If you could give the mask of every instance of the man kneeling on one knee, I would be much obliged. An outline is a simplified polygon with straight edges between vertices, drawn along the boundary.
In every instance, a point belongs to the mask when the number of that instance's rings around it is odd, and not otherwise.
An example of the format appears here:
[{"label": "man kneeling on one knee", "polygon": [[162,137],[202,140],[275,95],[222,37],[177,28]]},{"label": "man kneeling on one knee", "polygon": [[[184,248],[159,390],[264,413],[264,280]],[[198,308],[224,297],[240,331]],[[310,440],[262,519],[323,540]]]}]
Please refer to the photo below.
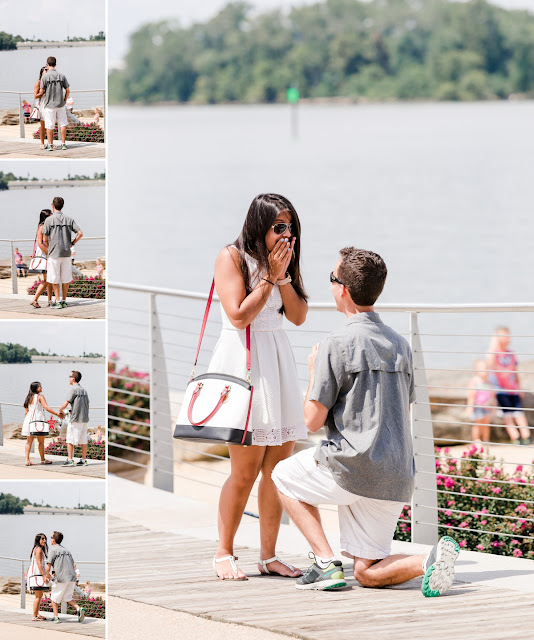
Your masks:
[{"label": "man kneeling on one knee", "polygon": [[316,560],[296,583],[298,589],[334,589],[346,586],[342,563],[336,559],[323,530],[317,505],[334,504],[338,506],[341,550],[343,555],[354,559],[354,577],[365,587],[383,587],[400,583],[424,575],[422,589],[425,596],[439,596],[451,586],[454,578],[454,565],[460,546],[450,537],[443,537],[427,556],[390,555],[394,532],[404,504],[410,502],[414,486],[414,462],[410,423],[410,404],[415,399],[412,354],[407,340],[382,322],[373,305],[383,290],[387,273],[386,265],[380,256],[372,252],[351,247],[340,250],[341,256],[329,278],[337,310],[345,314],[347,320],[344,327],[332,333],[308,357],[310,380],[304,408],[306,425],[313,433],[325,425],[326,439],[315,449],[307,449],[277,464],[272,474],[282,505],[310,544]]}]

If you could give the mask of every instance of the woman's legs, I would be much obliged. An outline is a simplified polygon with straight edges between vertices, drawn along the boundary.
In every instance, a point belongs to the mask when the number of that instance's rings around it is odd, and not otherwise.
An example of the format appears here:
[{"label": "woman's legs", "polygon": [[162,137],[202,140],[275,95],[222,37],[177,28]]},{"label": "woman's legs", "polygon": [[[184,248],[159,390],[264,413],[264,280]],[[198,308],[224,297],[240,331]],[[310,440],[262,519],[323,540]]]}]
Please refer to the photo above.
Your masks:
[{"label": "woman's legs", "polygon": [[472,428],[472,440],[474,441],[478,440],[484,442],[489,442],[490,434],[490,426],[489,428],[490,416],[474,420],[474,424]]},{"label": "woman's legs", "polygon": [[43,595],[43,591],[35,591],[35,598],[33,604],[33,617],[35,618],[39,616],[39,612],[41,600]]},{"label": "woman's legs", "polygon": [[43,462],[45,461],[45,440],[44,436],[37,436],[38,445],[38,449],[42,463]]},{"label": "woman's legs", "polygon": [[32,436],[27,436],[27,440],[25,446],[25,455],[26,463],[27,465],[31,464],[30,460],[30,456],[31,448],[34,437]]},{"label": "woman's legs", "polygon": [[503,417],[504,422],[506,426],[506,430],[512,442],[518,441],[520,436],[519,431],[515,426],[514,418],[512,413],[506,412]]},{"label": "woman's legs", "polygon": [[520,436],[523,440],[530,440],[530,431],[528,421],[525,414],[522,412],[515,412],[514,416],[516,424],[519,428]]},{"label": "woman's legs", "polygon": [[39,284],[32,302],[37,302],[39,298],[43,292],[46,287],[51,285],[47,285],[46,279],[46,275],[44,275],[44,280]]},{"label": "woman's legs", "polygon": [[41,117],[40,124],[40,140],[41,148],[45,148],[44,147],[46,132],[44,120]]},{"label": "woman's legs", "polygon": [[[231,464],[231,473],[222,488],[219,501],[218,517],[219,544],[216,554],[217,558],[233,554],[233,548],[234,538],[240,522],[251,490],[261,468],[266,448],[258,446],[243,447],[238,445],[229,445]],[[245,576],[241,571],[235,576],[229,561],[215,564],[217,573],[222,579],[231,579]]]},{"label": "woman's legs", "polygon": [[[260,556],[263,561],[276,555],[275,549],[283,510],[279,499],[277,490],[271,478],[272,472],[277,463],[291,456],[295,442],[291,441],[279,446],[267,446],[261,469],[262,474],[259,486],[258,500],[260,519],[260,537],[261,547]],[[271,562],[267,568],[271,571],[294,577],[301,575],[301,570],[293,572],[286,566],[278,562]]]}]

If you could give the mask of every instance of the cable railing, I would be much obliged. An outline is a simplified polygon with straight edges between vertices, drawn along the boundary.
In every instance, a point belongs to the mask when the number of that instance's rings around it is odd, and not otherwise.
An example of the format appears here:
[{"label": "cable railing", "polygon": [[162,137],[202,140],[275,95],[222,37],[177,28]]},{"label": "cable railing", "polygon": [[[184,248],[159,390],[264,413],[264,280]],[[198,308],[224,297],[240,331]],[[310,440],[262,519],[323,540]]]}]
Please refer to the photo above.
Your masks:
[{"label": "cable railing", "polygon": [[[413,542],[432,544],[447,530],[480,536],[487,543],[500,545],[503,540],[526,541],[534,553],[534,449],[524,445],[530,438],[534,445],[534,427],[528,424],[517,430],[519,442],[512,444],[510,433],[516,433],[505,420],[506,415],[495,406],[488,425],[490,437],[479,437],[480,423],[473,412],[488,406],[467,402],[468,392],[486,388],[471,382],[476,370],[469,360],[473,357],[485,358],[491,332],[469,333],[462,327],[465,314],[477,314],[477,318],[498,314],[498,323],[513,325],[519,314],[534,313],[534,303],[501,304],[420,305],[376,304],[376,309],[386,321],[409,339],[413,352],[416,401],[412,406],[411,421],[416,471],[414,498],[404,519]],[[109,305],[109,347],[114,356],[109,378],[109,459],[133,471],[148,474],[152,486],[169,491],[183,490],[187,482],[221,487],[229,469],[226,456],[214,448],[171,439],[173,429],[191,371],[206,295],[200,293],[112,283],[114,305]],[[303,394],[308,383],[307,356],[313,345],[343,322],[333,303],[310,303],[305,329],[288,327],[287,333],[293,348]],[[529,402],[522,415],[533,419],[534,359],[533,336],[522,330],[510,335],[520,357],[520,390]],[[207,367],[222,326],[216,309],[210,315],[196,371],[201,373]],[[419,330],[430,314],[446,313],[447,330]],[[297,448],[316,446],[320,432],[296,443]],[[482,519],[478,512],[487,508],[490,512]],[[436,445],[441,443],[454,448],[452,452]],[[527,517],[513,509],[528,510]],[[203,463],[194,459],[196,454],[204,459]],[[466,508],[466,498],[473,502]]]},{"label": "cable railing", "polygon": [[[25,416],[25,412],[23,404],[11,403],[0,401],[0,447],[4,445],[4,426],[11,424],[16,425],[22,425]],[[89,436],[92,440],[97,440],[96,436],[99,426],[102,432],[102,437],[105,436],[106,415],[107,407],[95,406],[90,406],[89,411],[89,420],[88,424]],[[64,438],[66,434],[66,424],[59,424],[59,420],[50,414],[47,414],[47,421],[51,416],[57,423],[53,431],[50,432],[50,436],[55,438],[59,437]],[[64,404],[65,399],[49,398],[46,399],[50,407],[56,410]],[[31,448],[35,447],[35,439]]]},{"label": "cable railing", "polygon": [[[21,285],[32,282],[32,279],[38,278],[40,274],[29,273],[29,268],[34,247],[35,238],[30,239],[0,239],[0,271],[3,263],[5,269],[9,269],[11,281],[11,293],[18,294],[19,280]],[[73,274],[74,278],[84,276],[84,270],[90,268],[95,269],[96,259],[100,258],[105,266],[105,236],[84,236],[75,246]],[[17,248],[22,255],[24,268],[18,270],[15,258],[15,252]]]},{"label": "cable railing", "polygon": [[[67,109],[69,124],[75,123],[79,116],[94,122],[95,109],[97,109],[102,116],[105,116],[106,94],[106,89],[88,89],[86,90],[70,90],[70,96],[73,101],[72,108]],[[25,120],[29,120],[29,114],[24,113],[24,102],[28,103],[32,109],[35,103],[33,91],[18,92],[14,91],[0,91],[0,96],[2,101],[3,109],[11,109],[18,112],[19,121],[20,137],[26,138]],[[104,118],[101,117],[98,123],[100,127],[104,128]]]},{"label": "cable railing", "polygon": [[[26,579],[26,572],[29,567],[31,562],[29,558],[20,558],[5,556],[0,556],[0,575],[4,578],[15,578],[14,582],[20,584],[20,608],[24,610],[26,607],[26,599],[27,593],[30,593]],[[80,573],[79,585],[83,585],[85,581],[96,582],[101,582],[105,581],[105,561],[83,561],[75,560],[75,564]],[[67,613],[66,603],[62,603],[61,608],[62,613]]]}]

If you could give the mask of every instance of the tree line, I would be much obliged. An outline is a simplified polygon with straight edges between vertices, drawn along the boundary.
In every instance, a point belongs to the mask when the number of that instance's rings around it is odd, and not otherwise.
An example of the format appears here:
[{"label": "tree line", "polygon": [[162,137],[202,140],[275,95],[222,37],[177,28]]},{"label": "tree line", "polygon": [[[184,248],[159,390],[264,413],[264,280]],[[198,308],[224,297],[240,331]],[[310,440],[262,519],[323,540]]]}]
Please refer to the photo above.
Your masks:
[{"label": "tree line", "polygon": [[[32,503],[27,499],[23,499],[8,493],[0,493],[0,514],[24,514],[24,507],[29,506],[51,508],[59,508],[57,507],[53,507],[49,504],[44,505],[37,503]],[[91,510],[106,510],[105,502],[101,506],[93,505],[84,505],[78,504],[76,508],[78,509]]]},{"label": "tree line", "polygon": [[[40,39],[23,38],[20,34],[15,36],[4,31],[0,31],[0,50],[12,50],[17,49],[17,43],[22,42],[34,42],[38,43],[45,42],[51,42]],[[90,41],[105,41],[105,33],[101,31],[96,35],[92,35],[88,38],[80,37],[67,37],[65,41],[67,42]]]},{"label": "tree line", "polygon": [[[9,189],[9,182],[14,181],[24,181],[29,180],[34,182],[41,181],[47,181],[48,179],[35,177],[30,178],[22,176],[17,176],[11,172],[6,173],[0,172],[0,191]],[[58,178],[58,180],[64,179],[69,181],[94,180],[105,180],[106,175],[105,172],[95,172],[92,177],[87,175],[80,175],[76,174],[74,175],[68,174],[67,178]]]},{"label": "tree line", "polygon": [[473,100],[508,97],[515,93],[534,95],[534,15],[524,11],[510,11],[491,5],[485,0],[470,0],[464,3],[445,0],[377,0],[363,3],[357,0],[326,0],[317,4],[256,14],[246,2],[231,2],[210,20],[186,28],[172,20],[145,24],[131,36],[124,68],[110,74],[110,97],[113,102],[137,102],[152,103],[164,101],[207,103],[237,102],[258,103],[284,101],[288,87],[295,85],[303,98],[342,97],[377,100],[402,99]]},{"label": "tree line", "polygon": [[[41,352],[34,348],[28,348],[16,343],[0,343],[0,363],[4,364],[21,363],[32,363],[32,356],[48,356],[57,357],[59,354]],[[102,354],[92,352],[88,353],[84,352],[81,357],[90,358],[103,358]],[[61,357],[78,357],[76,356],[65,356],[61,353]]]}]

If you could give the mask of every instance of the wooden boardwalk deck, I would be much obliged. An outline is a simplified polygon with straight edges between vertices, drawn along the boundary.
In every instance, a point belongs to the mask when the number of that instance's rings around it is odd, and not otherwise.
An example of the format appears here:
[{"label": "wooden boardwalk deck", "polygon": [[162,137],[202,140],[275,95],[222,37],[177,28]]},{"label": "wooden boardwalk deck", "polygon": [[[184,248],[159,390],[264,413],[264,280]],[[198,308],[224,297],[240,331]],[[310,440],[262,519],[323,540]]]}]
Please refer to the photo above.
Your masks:
[{"label": "wooden boardwalk deck", "polygon": [[[139,525],[111,516],[109,520],[109,594],[130,600],[185,612],[207,618],[262,628],[293,637],[317,640],[345,639],[376,640],[391,638],[398,640],[441,640],[446,637],[456,640],[501,640],[514,637],[527,638],[534,628],[534,594],[491,588],[485,584],[462,584],[457,582],[447,594],[439,598],[425,599],[420,592],[421,578],[400,586],[380,590],[362,588],[352,577],[352,565],[347,562],[345,569],[348,585],[346,589],[330,592],[299,591],[294,588],[294,581],[282,578],[260,576],[255,568],[259,551],[249,548],[235,548],[242,567],[247,570],[250,580],[242,582],[225,582],[215,579],[210,562],[216,546],[213,542],[174,534],[149,530]],[[306,567],[310,561],[303,556],[285,558],[298,566]],[[135,567],[131,566],[132,549],[135,549]]]},{"label": "wooden boardwalk deck", "polygon": [[80,159],[88,159],[99,158],[104,159],[106,156],[106,147],[104,143],[67,142],[67,151],[57,149],[51,152],[39,149],[39,141],[33,142],[21,142],[17,140],[0,140],[0,156],[2,159],[7,158],[22,158],[26,159],[37,158],[42,158],[55,159],[59,158]]},{"label": "wooden boardwalk deck", "polygon": [[47,475],[51,474],[49,479],[53,479],[53,475],[59,473],[80,478],[89,478],[104,479],[106,472],[106,465],[104,461],[89,461],[89,466],[62,467],[65,458],[55,461],[50,465],[45,465],[37,464],[26,467],[24,457],[20,455],[4,452],[0,450],[0,479],[2,476],[2,465],[8,465],[20,469],[24,469],[24,478],[33,479],[37,474],[42,478],[41,472],[46,472]]},{"label": "wooden boardwalk deck", "polygon": [[[37,628],[60,632],[80,635],[97,638],[105,638],[105,621],[92,618],[86,618],[83,623],[79,623],[75,617],[60,615],[61,623],[56,625],[49,620],[42,622],[32,622],[30,613],[23,613],[0,610],[0,622],[22,626],[29,629],[28,630],[24,637],[32,638],[32,634],[29,630],[31,628]],[[51,618],[52,614],[47,614],[44,615]]]},{"label": "wooden boardwalk deck", "polygon": [[35,309],[29,304],[30,300],[30,296],[20,297],[7,297],[0,296],[0,319],[21,318],[25,317],[33,319],[38,318],[54,319],[59,318],[96,319],[105,319],[105,300],[83,299],[68,299],[68,307],[61,309],[52,308],[43,306],[39,309]]}]

